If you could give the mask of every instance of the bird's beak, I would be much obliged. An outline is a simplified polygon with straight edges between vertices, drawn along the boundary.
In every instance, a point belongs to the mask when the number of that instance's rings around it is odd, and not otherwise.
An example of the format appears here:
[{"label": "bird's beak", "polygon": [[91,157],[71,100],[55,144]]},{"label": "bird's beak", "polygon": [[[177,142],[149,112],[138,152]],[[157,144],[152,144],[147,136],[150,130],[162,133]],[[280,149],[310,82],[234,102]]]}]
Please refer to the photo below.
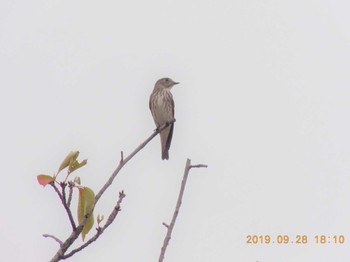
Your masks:
[{"label": "bird's beak", "polygon": [[180,82],[174,82],[174,85],[180,84]]}]

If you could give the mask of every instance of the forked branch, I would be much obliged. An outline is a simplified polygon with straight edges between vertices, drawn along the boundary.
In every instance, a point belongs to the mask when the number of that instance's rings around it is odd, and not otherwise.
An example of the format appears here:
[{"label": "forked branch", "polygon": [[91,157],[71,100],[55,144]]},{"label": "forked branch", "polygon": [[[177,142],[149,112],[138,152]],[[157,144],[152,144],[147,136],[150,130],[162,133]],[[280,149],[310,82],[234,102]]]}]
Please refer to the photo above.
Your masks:
[{"label": "forked branch", "polygon": [[163,244],[159,258],[159,262],[163,262],[165,255],[166,250],[168,245],[171,238],[172,233],[182,202],[182,200],[186,185],[189,172],[191,168],[207,168],[207,165],[202,164],[196,165],[191,165],[191,160],[187,159],[186,165],[185,167],[184,174],[177,202],[173,216],[170,225],[163,223],[163,225],[167,228],[167,232],[163,242]]}]

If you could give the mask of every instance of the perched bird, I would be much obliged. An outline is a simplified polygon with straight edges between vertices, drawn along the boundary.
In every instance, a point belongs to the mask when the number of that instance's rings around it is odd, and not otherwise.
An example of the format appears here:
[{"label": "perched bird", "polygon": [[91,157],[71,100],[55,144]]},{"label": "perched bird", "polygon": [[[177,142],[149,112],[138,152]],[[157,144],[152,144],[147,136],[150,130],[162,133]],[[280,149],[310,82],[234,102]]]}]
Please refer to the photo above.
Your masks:
[{"label": "perched bird", "polygon": [[[169,78],[160,78],[156,83],[152,93],[149,100],[149,107],[151,111],[153,118],[157,128],[162,126],[174,119],[174,107],[175,109],[174,101],[172,95],[170,91],[173,86],[180,83],[176,82]],[[162,159],[169,159],[169,153],[168,153],[171,143],[173,132],[174,127],[174,123],[170,125],[160,133],[161,146],[162,154]]]}]

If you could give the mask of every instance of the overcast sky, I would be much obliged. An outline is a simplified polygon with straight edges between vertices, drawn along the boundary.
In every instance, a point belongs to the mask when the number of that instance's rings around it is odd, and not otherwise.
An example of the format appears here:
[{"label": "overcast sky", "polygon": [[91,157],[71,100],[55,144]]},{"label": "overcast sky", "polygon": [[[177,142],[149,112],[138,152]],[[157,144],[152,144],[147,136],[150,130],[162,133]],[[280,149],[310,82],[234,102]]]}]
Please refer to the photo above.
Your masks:
[{"label": "overcast sky", "polygon": [[[77,172],[83,184],[97,192],[117,166],[121,150],[128,154],[151,134],[155,127],[147,102],[157,79],[166,76],[182,83],[173,88],[176,121],[169,161],[162,161],[159,138],[155,139],[126,166],[97,205],[95,213],[108,216],[116,202],[119,190],[127,194],[117,219],[98,241],[68,261],[121,261],[140,262],[157,261],[165,233],[163,222],[169,223],[175,206],[186,160],[190,158],[193,164],[207,164],[209,169],[196,169],[191,171],[177,223],[165,258],[166,262],[193,261],[287,262],[334,261],[350,261],[350,126],[349,122],[350,80],[350,2],[325,0],[264,0],[123,1],[41,0],[24,1],[0,0],[0,100],[2,173],[0,231],[1,261],[48,261],[59,248],[54,240],[42,238],[42,234],[52,234],[63,240],[70,234],[70,224],[52,188],[39,186],[35,176],[40,173],[53,174],[66,154],[72,150],[80,150],[80,160],[88,158],[88,165]],[[269,235],[275,244],[246,244],[248,235]],[[288,235],[293,243],[283,245],[276,243],[278,235]],[[294,244],[298,235],[307,235],[308,242],[300,245]],[[316,235],[328,235],[326,244],[316,244]],[[334,244],[333,235],[345,237],[345,244]]]}]

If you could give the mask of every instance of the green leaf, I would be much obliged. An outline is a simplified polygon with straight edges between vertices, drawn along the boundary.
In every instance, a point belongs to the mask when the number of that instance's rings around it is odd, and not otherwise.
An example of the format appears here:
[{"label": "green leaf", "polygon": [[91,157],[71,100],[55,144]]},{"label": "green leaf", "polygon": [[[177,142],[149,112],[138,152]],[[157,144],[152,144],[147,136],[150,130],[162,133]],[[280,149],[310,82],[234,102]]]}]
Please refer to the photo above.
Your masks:
[{"label": "green leaf", "polygon": [[37,178],[38,181],[40,185],[42,185],[44,187],[48,184],[56,180],[52,177],[48,175],[40,174],[42,175],[38,175]]},{"label": "green leaf", "polygon": [[84,160],[80,162],[80,163],[76,160],[72,162],[69,166],[68,173],[71,173],[76,170],[87,164],[87,159]]},{"label": "green leaf", "polygon": [[76,161],[77,158],[79,154],[79,151],[71,151],[65,158],[62,162],[58,170],[57,174],[65,168],[69,166]]},{"label": "green leaf", "polygon": [[95,195],[93,191],[90,188],[86,187],[81,187],[77,189],[79,189],[78,212],[78,219],[79,223],[81,223],[86,215],[91,213],[91,214],[87,220],[87,221],[82,231],[82,238],[84,242],[84,240],[86,235],[91,229],[94,223],[94,217],[92,211],[94,207],[95,201]]}]

